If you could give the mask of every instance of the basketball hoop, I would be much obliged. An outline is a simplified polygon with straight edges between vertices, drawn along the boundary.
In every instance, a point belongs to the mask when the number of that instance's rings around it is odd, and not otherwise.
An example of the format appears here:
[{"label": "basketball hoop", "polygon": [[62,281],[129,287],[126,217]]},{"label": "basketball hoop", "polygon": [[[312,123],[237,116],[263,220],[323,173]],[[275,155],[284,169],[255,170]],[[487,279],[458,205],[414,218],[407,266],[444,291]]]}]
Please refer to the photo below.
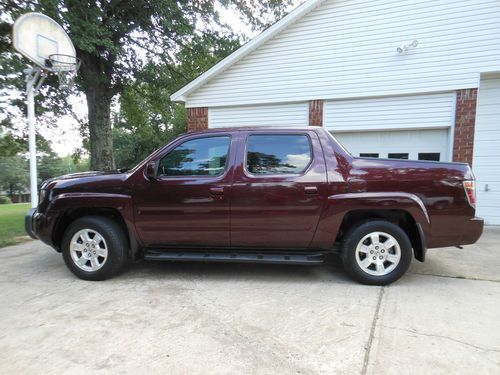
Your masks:
[{"label": "basketball hoop", "polygon": [[37,174],[36,161],[35,96],[41,86],[47,74],[52,73],[58,76],[60,88],[68,91],[73,87],[76,74],[80,66],[80,60],[76,56],[76,51],[71,40],[63,28],[51,18],[43,14],[34,12],[24,14],[16,20],[13,26],[13,35],[12,42],[15,49],[35,65],[24,71],[26,76],[26,89],[29,137],[30,173],[30,188],[32,208],[35,208],[38,204]]},{"label": "basketball hoop", "polygon": [[80,59],[73,55],[61,54],[51,54],[45,61],[46,69],[58,76],[59,84],[60,88],[67,91],[71,89],[74,85],[76,74],[79,68],[81,63]]}]

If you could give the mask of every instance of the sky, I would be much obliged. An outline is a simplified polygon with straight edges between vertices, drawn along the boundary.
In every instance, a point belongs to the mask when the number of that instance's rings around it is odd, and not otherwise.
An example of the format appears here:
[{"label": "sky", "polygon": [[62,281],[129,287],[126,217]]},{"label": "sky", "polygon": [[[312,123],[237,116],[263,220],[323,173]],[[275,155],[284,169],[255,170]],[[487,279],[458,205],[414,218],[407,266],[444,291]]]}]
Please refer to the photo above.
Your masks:
[{"label": "sky", "polygon": [[[77,122],[72,116],[63,116],[57,120],[55,128],[47,128],[40,124],[37,127],[38,132],[51,141],[53,149],[61,156],[69,155],[82,146],[82,139],[78,129]],[[230,25],[235,32],[241,33],[250,39],[258,35],[258,32],[252,31],[251,27],[243,22],[237,17],[235,17],[233,11],[221,7],[219,10],[222,21]],[[87,110],[85,98],[83,94],[80,96],[73,96],[70,100],[73,105],[74,112],[80,118],[86,117]],[[289,10],[292,10],[305,0],[295,0]]]}]

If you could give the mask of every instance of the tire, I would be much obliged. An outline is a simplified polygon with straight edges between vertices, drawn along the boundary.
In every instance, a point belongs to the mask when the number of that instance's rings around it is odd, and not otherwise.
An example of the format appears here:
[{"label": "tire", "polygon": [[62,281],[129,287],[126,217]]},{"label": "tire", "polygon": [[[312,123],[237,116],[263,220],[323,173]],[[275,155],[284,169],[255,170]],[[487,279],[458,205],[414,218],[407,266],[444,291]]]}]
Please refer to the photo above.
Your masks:
[{"label": "tire", "polygon": [[373,285],[386,285],[394,282],[404,275],[410,266],[413,255],[412,248],[410,240],[404,230],[398,226],[387,221],[381,220],[376,220],[363,223],[349,230],[342,243],[341,250],[342,261],[345,270],[351,277],[362,284]]},{"label": "tire", "polygon": [[124,230],[113,220],[103,217],[84,217],[73,222],[67,229],[64,234],[62,241],[62,252],[63,258],[67,266],[73,274],[84,280],[97,281],[108,279],[118,274],[127,262],[128,244]]}]

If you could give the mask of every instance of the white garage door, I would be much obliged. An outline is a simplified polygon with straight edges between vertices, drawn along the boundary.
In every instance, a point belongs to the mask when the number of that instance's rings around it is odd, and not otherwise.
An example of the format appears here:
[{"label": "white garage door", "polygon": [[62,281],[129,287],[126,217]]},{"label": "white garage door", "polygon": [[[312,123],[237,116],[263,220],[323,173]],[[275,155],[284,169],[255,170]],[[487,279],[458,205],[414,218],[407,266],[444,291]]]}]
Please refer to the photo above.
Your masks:
[{"label": "white garage door", "polygon": [[500,78],[495,79],[482,79],[478,95],[478,99],[475,136],[474,141],[473,170],[477,180],[477,215],[484,218],[487,224],[500,225]]},{"label": "white garage door", "polygon": [[289,103],[265,105],[225,107],[210,107],[208,111],[208,120],[209,128],[249,126],[270,126],[299,127],[308,125],[308,102],[301,103]]},{"label": "white garage door", "polygon": [[451,157],[450,133],[454,122],[454,111],[456,100],[456,92],[445,93],[364,99],[329,101],[325,103],[324,114],[324,126],[335,135],[353,155],[386,158],[398,158],[420,160],[430,160],[449,161]]},{"label": "white garage door", "polygon": [[392,158],[420,160],[449,161],[449,131],[446,129],[439,129],[435,130],[419,130],[397,131],[341,133],[331,132],[353,156],[385,158]]},{"label": "white garage door", "polygon": [[446,93],[362,99],[327,101],[324,108],[324,125],[328,130],[337,132],[356,131],[423,129],[450,128],[454,122],[454,111],[456,100],[456,92]]}]

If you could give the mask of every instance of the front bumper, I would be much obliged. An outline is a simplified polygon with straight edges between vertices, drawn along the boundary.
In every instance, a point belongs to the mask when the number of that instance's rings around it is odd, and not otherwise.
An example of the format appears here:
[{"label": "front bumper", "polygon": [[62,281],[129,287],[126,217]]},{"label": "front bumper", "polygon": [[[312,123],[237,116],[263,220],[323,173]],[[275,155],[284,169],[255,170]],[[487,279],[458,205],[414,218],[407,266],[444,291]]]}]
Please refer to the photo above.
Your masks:
[{"label": "front bumper", "polygon": [[25,229],[27,233],[30,237],[34,239],[38,239],[38,238],[35,231],[35,227],[34,223],[39,214],[38,213],[36,208],[32,208],[26,213],[25,218]]}]

